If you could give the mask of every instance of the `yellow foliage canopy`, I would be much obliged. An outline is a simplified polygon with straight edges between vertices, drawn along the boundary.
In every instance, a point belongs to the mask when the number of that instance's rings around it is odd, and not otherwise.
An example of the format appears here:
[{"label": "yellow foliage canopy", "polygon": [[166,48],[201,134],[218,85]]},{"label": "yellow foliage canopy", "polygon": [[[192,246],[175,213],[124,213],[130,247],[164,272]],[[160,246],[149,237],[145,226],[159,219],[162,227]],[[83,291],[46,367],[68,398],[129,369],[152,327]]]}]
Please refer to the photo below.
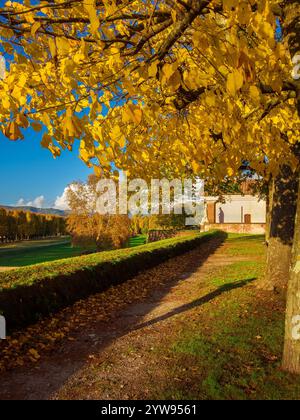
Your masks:
[{"label": "yellow foliage canopy", "polygon": [[218,179],[236,174],[243,160],[248,160],[257,172],[266,177],[277,172],[280,164],[289,162],[295,168],[299,163],[294,154],[294,145],[298,142],[300,131],[297,97],[300,83],[292,78],[292,44],[283,22],[283,41],[275,40],[276,20],[286,13],[278,0],[197,0],[147,1],[109,0],[97,1],[75,0],[43,2],[33,6],[26,0],[22,3],[8,2],[0,11],[0,26],[1,48],[9,54],[7,76],[0,83],[0,126],[5,135],[13,141],[23,137],[22,130],[30,125],[38,132],[44,125],[48,131],[43,136],[42,145],[50,149],[56,157],[62,149],[71,149],[76,139],[81,140],[80,156],[86,163],[95,167],[98,174],[112,171],[112,164],[127,171],[131,176],[147,175],[182,176],[188,173],[205,176],[213,174]]}]

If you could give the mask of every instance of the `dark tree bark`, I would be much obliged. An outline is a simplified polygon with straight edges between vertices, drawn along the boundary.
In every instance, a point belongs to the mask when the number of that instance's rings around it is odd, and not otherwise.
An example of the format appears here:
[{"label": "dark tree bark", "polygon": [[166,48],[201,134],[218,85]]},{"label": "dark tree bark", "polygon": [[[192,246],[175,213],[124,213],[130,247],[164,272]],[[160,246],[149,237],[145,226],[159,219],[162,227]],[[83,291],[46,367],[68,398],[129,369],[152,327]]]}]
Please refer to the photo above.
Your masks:
[{"label": "dark tree bark", "polygon": [[295,219],[297,203],[298,187],[298,178],[297,174],[293,172],[289,166],[283,166],[280,173],[271,184],[270,191],[270,196],[269,200],[270,210],[267,219],[267,266],[264,279],[261,281],[259,287],[265,290],[270,290],[278,292],[285,292],[287,287],[289,276],[289,269],[291,260],[292,246],[294,237]]},{"label": "dark tree bark", "polygon": [[[287,304],[285,328],[285,335],[283,359],[282,365],[283,369],[293,373],[300,374],[300,192],[299,171],[298,173],[298,184],[299,188],[298,195],[298,203],[296,213],[296,217],[294,233],[294,238],[287,295]],[[300,4],[299,0],[287,0],[283,2],[283,33],[285,42],[287,42],[291,57],[292,58],[300,54]],[[295,81],[297,88],[297,92],[296,105],[300,117],[300,78]],[[300,141],[295,145],[295,153],[300,163]]]},{"label": "dark tree bark", "polygon": [[274,188],[274,180],[272,177],[268,185],[268,190],[266,202],[266,243],[268,247],[269,242],[271,225],[271,213],[273,200]]},{"label": "dark tree bark", "polygon": [[285,336],[283,360],[283,369],[293,373],[300,374],[300,189],[299,187],[298,204],[296,218],[294,243],[293,245],[292,260],[287,296],[287,304],[285,328]]},{"label": "dark tree bark", "polygon": [[[274,181],[274,185],[272,197],[270,200],[272,203],[269,218],[269,232],[267,228],[267,241],[268,245],[267,258],[267,266],[265,278],[261,283],[261,287],[268,290],[286,291],[289,275],[295,227],[295,219],[297,204],[299,181],[299,171],[293,172],[289,166],[283,166],[280,173]],[[286,0],[281,3],[283,12],[282,21],[282,27],[284,40],[290,52],[291,59],[300,53],[300,5],[299,0]],[[300,117],[300,81],[295,80],[294,83],[297,89],[296,105]],[[300,142],[294,146],[293,152],[300,162]]]}]

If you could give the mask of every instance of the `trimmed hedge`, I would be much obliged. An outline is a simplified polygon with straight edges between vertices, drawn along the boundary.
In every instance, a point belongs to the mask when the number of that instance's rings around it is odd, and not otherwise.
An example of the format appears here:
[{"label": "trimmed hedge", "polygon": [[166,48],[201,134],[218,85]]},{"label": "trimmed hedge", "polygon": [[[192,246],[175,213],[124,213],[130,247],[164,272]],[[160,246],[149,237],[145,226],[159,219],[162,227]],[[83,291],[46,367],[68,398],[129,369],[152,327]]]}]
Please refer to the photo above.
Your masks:
[{"label": "trimmed hedge", "polygon": [[11,271],[0,273],[0,314],[5,316],[9,331],[35,322],[39,319],[92,294],[103,291],[113,285],[119,284],[133,277],[143,270],[157,265],[166,260],[186,252],[213,238],[223,239],[224,233],[215,231],[186,237],[169,239],[132,248],[104,252],[47,263],[39,264]]}]

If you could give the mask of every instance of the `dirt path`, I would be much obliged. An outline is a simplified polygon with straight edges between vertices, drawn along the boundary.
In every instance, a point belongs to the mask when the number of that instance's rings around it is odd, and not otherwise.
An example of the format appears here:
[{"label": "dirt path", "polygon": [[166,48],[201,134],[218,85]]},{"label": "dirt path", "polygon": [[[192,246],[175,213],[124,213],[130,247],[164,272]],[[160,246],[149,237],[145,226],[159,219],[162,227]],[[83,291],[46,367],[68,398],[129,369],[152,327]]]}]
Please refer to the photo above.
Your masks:
[{"label": "dirt path", "polygon": [[146,375],[147,381],[155,380],[160,371],[155,364],[155,357],[148,357],[158,343],[167,339],[173,328],[180,328],[180,314],[192,311],[195,306],[203,305],[216,297],[219,293],[213,288],[209,291],[202,281],[207,275],[220,267],[238,261],[240,257],[223,254],[228,244],[215,239],[182,256],[173,259],[155,268],[142,273],[124,284],[110,289],[106,292],[93,296],[72,306],[24,331],[14,334],[2,349],[3,369],[10,369],[1,373],[0,399],[40,399],[75,398],[89,399],[124,398],[147,398],[147,390],[144,386]]}]

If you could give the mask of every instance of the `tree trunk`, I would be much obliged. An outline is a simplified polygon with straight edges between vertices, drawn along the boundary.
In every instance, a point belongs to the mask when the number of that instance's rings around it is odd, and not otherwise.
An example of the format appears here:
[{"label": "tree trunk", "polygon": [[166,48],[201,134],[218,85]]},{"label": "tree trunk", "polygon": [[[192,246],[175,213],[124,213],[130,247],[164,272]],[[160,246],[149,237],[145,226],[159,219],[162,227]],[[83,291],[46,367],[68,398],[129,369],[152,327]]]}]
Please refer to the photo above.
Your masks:
[{"label": "tree trunk", "polygon": [[268,246],[267,253],[267,266],[264,279],[260,282],[259,287],[265,290],[270,290],[282,293],[286,291],[289,275],[289,271],[294,234],[298,187],[298,175],[292,172],[291,168],[286,165],[282,167],[281,172],[274,181],[274,185],[271,188],[271,193],[270,204],[271,208],[269,218],[269,228],[267,225],[267,242]]},{"label": "tree trunk", "polygon": [[268,246],[269,242],[271,225],[271,212],[273,204],[274,184],[274,180],[272,177],[270,181],[269,181],[267,198],[266,203],[266,238],[265,238],[267,246]]},{"label": "tree trunk", "polygon": [[[290,273],[287,296],[287,304],[285,328],[285,336],[283,360],[282,366],[284,370],[294,373],[300,374],[300,183],[299,181],[298,203],[296,215],[295,232],[292,256],[292,262],[290,268]],[[284,13],[283,20],[283,30],[284,38],[287,43],[292,59],[295,55],[300,54],[300,5],[299,0],[286,0],[283,4],[283,9]],[[297,88],[297,106],[298,114],[300,117],[300,80],[296,80],[295,84]],[[295,147],[295,153],[300,162],[300,142]]]},{"label": "tree trunk", "polygon": [[287,296],[287,304],[285,328],[285,336],[283,362],[283,369],[292,373],[296,373],[300,374],[300,189],[299,187],[298,203],[295,228],[295,235],[292,256],[292,260]]}]

